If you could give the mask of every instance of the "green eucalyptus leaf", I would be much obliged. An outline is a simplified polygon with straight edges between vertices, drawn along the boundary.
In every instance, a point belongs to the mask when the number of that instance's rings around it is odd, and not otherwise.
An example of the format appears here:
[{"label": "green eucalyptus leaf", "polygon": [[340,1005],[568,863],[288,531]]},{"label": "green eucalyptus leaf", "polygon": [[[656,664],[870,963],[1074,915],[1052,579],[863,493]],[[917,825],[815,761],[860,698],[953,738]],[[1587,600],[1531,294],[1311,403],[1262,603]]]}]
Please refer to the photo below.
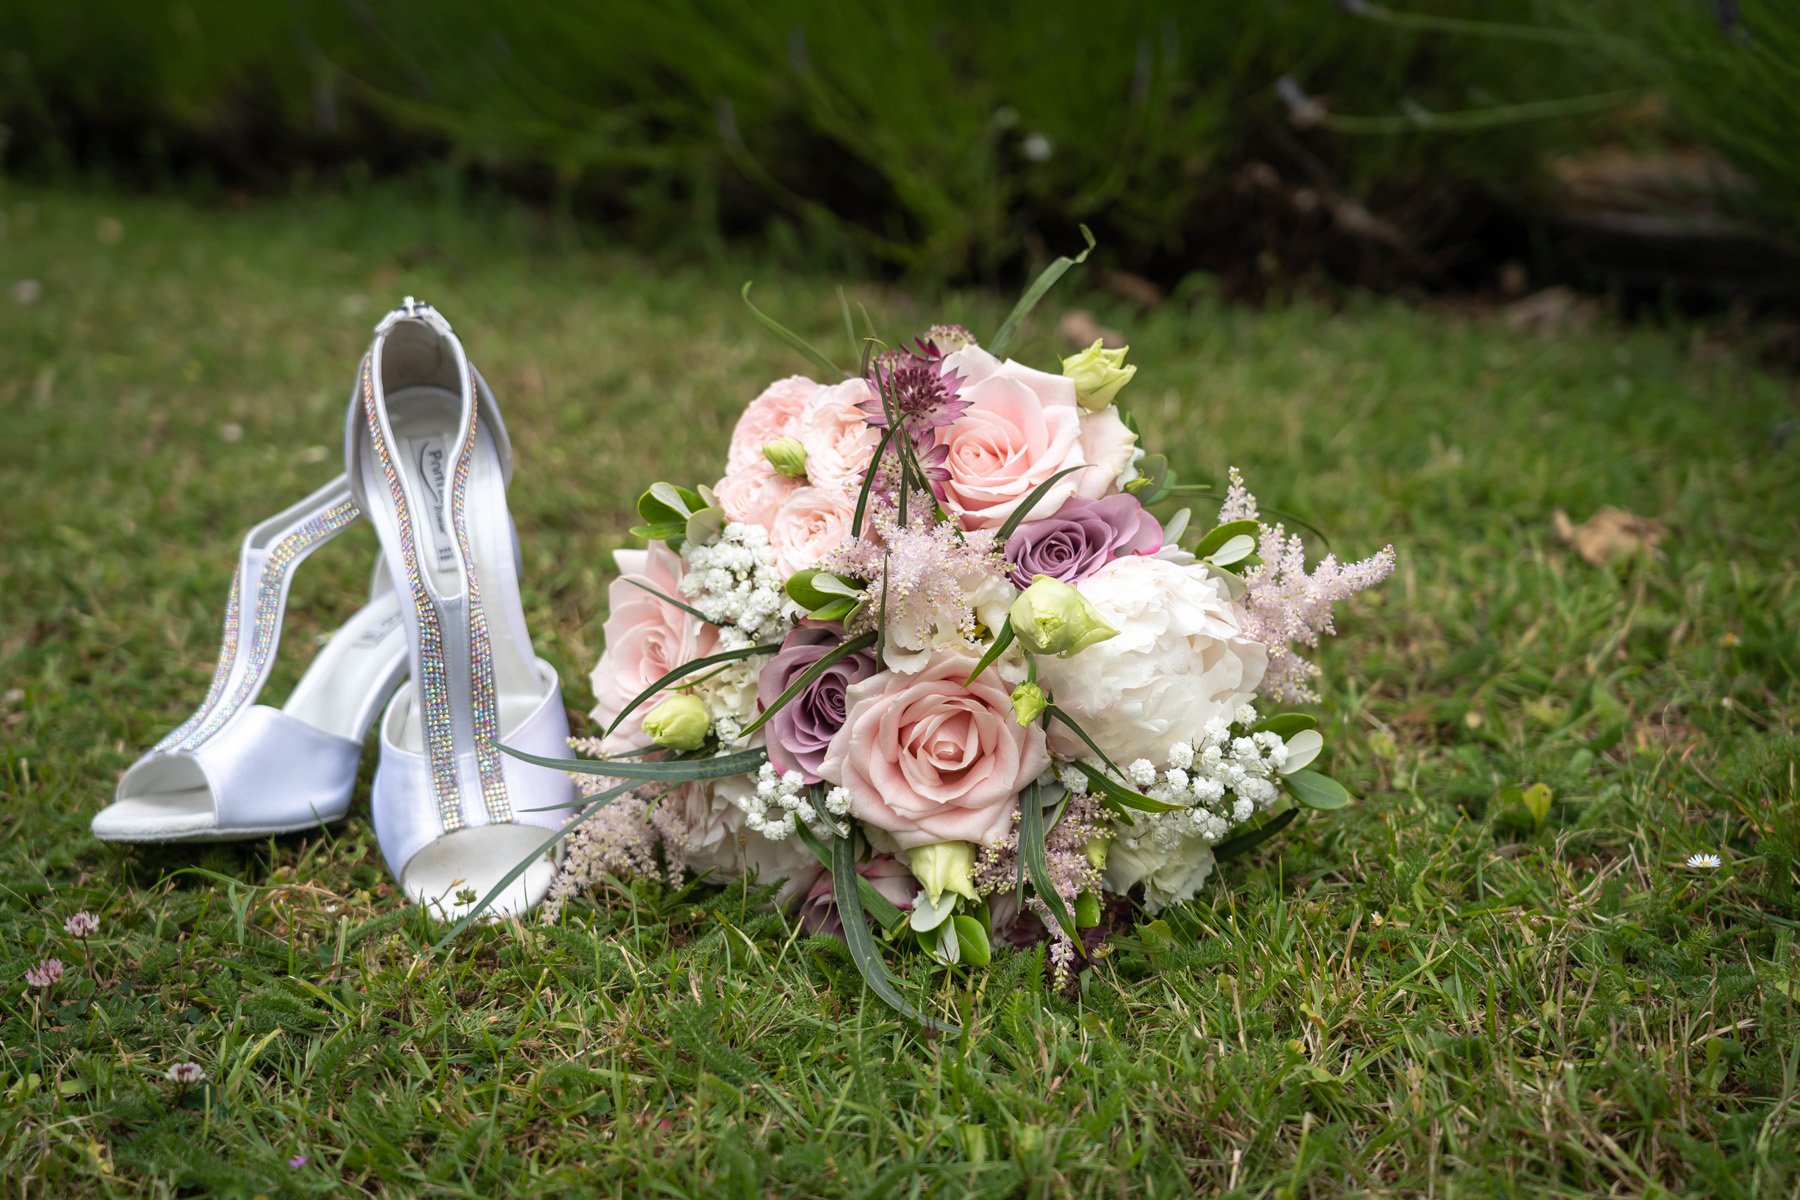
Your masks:
[{"label": "green eucalyptus leaf", "polygon": [[1283,781],[1290,794],[1304,806],[1323,811],[1341,809],[1351,801],[1351,795],[1340,783],[1316,771],[1304,769],[1283,777]]},{"label": "green eucalyptus leaf", "polygon": [[843,623],[860,605],[860,600],[844,597],[829,602],[810,611],[808,615],[813,620],[830,623]]},{"label": "green eucalyptus leaf", "polygon": [[1227,567],[1248,559],[1254,552],[1257,544],[1255,538],[1247,535],[1237,535],[1227,541],[1219,548],[1206,556],[1206,560],[1219,567]]},{"label": "green eucalyptus leaf", "polygon": [[721,535],[726,520],[724,511],[716,507],[702,508],[688,518],[684,528],[685,537],[690,542],[702,545],[715,541]]},{"label": "green eucalyptus leaf", "polygon": [[1282,713],[1265,718],[1252,726],[1252,732],[1271,732],[1285,739],[1303,731],[1317,728],[1317,719],[1311,715],[1303,713]]},{"label": "green eucalyptus leaf", "polygon": [[658,541],[669,542],[679,540],[685,536],[688,524],[684,521],[673,521],[631,526],[630,533],[634,536],[647,541]]},{"label": "green eucalyptus leaf", "polygon": [[1223,547],[1235,537],[1246,536],[1254,539],[1259,535],[1260,527],[1256,520],[1243,519],[1224,523],[1207,532],[1194,547],[1192,551],[1197,558],[1208,558]]},{"label": "green eucalyptus leaf", "polygon": [[973,916],[960,914],[952,918],[951,923],[955,930],[960,950],[960,957],[964,963],[977,968],[988,966],[991,960],[991,947],[986,927]]}]

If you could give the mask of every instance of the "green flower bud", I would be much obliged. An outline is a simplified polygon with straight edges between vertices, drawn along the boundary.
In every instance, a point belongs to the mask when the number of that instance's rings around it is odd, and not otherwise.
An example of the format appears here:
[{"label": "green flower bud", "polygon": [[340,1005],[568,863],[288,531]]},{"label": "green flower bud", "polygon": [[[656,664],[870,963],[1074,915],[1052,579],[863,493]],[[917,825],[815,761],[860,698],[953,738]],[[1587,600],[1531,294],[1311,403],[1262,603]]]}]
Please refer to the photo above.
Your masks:
[{"label": "green flower bud", "polygon": [[1084,846],[1084,854],[1090,864],[1094,869],[1103,871],[1106,865],[1111,838],[1110,834],[1102,833],[1091,838]]},{"label": "green flower bud", "polygon": [[1034,653],[1068,658],[1088,647],[1117,635],[1118,631],[1107,624],[1093,607],[1074,587],[1050,577],[1038,575],[1012,605],[1009,614],[1016,639]]},{"label": "green flower bud", "polygon": [[645,718],[643,725],[645,732],[656,744],[676,750],[696,750],[703,744],[711,726],[711,720],[702,701],[693,695],[680,694],[665,700],[654,708]]},{"label": "green flower bud", "polygon": [[1011,694],[1011,701],[1017,722],[1022,727],[1030,725],[1040,717],[1048,706],[1048,695],[1042,687],[1034,682],[1027,681],[1019,684]]},{"label": "green flower bud", "polygon": [[1120,390],[1135,375],[1136,365],[1124,366],[1128,346],[1113,350],[1103,349],[1103,340],[1097,339],[1089,348],[1062,361],[1062,374],[1074,381],[1080,406],[1091,412],[1098,412],[1113,403]]},{"label": "green flower bud", "polygon": [[949,891],[973,901],[979,899],[972,878],[975,859],[975,846],[968,841],[952,841],[917,847],[909,852],[908,863],[910,871],[918,881],[933,906],[938,905],[944,893]]},{"label": "green flower bud", "polygon": [[779,474],[792,478],[805,478],[807,455],[804,447],[796,437],[785,436],[763,446],[762,453]]}]

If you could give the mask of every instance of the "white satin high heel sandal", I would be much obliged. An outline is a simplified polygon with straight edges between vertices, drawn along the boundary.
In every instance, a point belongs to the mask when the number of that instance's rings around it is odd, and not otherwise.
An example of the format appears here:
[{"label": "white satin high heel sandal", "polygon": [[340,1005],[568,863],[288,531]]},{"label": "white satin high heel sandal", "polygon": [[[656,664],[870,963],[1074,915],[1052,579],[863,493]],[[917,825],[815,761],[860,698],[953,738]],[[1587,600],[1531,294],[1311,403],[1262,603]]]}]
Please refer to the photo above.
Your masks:
[{"label": "white satin high heel sandal", "polygon": [[209,692],[198,710],[123,773],[111,804],[92,819],[94,836],[112,842],[216,841],[255,838],[313,828],[342,818],[349,808],[365,733],[406,670],[407,660],[399,599],[378,570],[371,600],[322,647],[284,705],[279,709],[256,703],[276,655],[292,573],[309,554],[357,521],[361,515],[345,478],[340,477],[305,499],[254,527],[244,540],[227,604],[223,641]]},{"label": "white satin high heel sandal", "polygon": [[[555,670],[535,656],[524,624],[505,491],[511,470],[511,449],[493,396],[445,319],[410,298],[381,322],[360,373],[348,414],[346,448],[350,487],[380,535],[385,561],[399,591],[411,671],[380,721],[380,756],[372,798],[375,827],[384,855],[407,896],[446,917],[463,915],[545,842],[545,830],[559,828],[573,815],[574,785],[566,773],[522,762],[498,749],[501,743],[545,758],[569,758],[568,725]],[[520,873],[487,910],[496,918],[523,913],[541,901],[555,874],[555,862],[545,854]]]}]

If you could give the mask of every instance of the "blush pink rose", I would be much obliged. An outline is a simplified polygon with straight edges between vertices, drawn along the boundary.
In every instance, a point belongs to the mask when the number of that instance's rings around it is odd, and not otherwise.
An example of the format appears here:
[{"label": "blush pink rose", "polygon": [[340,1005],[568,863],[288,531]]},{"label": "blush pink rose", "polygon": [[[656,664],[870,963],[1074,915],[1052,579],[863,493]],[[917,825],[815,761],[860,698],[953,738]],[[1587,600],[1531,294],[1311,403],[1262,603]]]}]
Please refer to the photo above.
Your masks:
[{"label": "blush pink rose", "polygon": [[987,844],[999,841],[1009,829],[1019,793],[1044,770],[1049,761],[1044,732],[1038,724],[1022,728],[1013,717],[1008,690],[991,670],[967,688],[962,685],[976,663],[972,656],[959,652],[940,652],[917,674],[883,672],[848,688],[846,721],[830,744],[819,774],[851,792],[851,813],[868,826],[886,833],[901,850],[953,839]]},{"label": "blush pink rose", "polygon": [[882,433],[869,425],[861,405],[875,394],[862,379],[852,379],[836,385],[820,388],[806,403],[800,417],[797,436],[807,453],[806,472],[809,480],[817,486],[852,495],[858,494]]},{"label": "blush pink rose", "polygon": [[[945,367],[963,377],[960,396],[969,406],[954,423],[937,431],[937,443],[947,449],[945,502],[959,514],[966,529],[997,528],[1036,487],[1066,468],[1088,466],[1082,445],[1079,407],[1073,381],[1008,361],[1002,362],[973,345],[948,356]],[[1031,511],[1037,517],[1051,516],[1077,489],[1081,472],[1061,478]]]},{"label": "blush pink rose", "polygon": [[[648,585],[664,595],[679,599],[683,564],[678,555],[663,543],[653,543],[648,550],[619,550],[614,555],[622,575],[609,586],[609,615],[603,627],[605,648],[590,677],[596,704],[590,715],[603,728],[618,717],[630,700],[673,668],[716,649],[718,629],[633,583]],[[602,744],[609,754],[647,744],[642,727],[643,719],[660,699],[655,697],[636,708]]]},{"label": "blush pink rose", "polygon": [[732,466],[714,488],[715,496],[729,521],[771,528],[783,503],[803,486],[803,481],[780,475],[760,452],[755,459],[740,466]]},{"label": "blush pink rose", "polygon": [[792,376],[772,383],[746,407],[733,430],[728,457],[728,474],[754,462],[766,462],[762,447],[784,436],[797,436],[801,414],[808,400],[823,386],[802,376]]},{"label": "blush pink rose", "polygon": [[830,553],[850,541],[854,512],[853,502],[840,491],[824,487],[801,487],[783,501],[769,526],[769,545],[775,556],[777,569],[784,578],[802,570],[815,567]]}]

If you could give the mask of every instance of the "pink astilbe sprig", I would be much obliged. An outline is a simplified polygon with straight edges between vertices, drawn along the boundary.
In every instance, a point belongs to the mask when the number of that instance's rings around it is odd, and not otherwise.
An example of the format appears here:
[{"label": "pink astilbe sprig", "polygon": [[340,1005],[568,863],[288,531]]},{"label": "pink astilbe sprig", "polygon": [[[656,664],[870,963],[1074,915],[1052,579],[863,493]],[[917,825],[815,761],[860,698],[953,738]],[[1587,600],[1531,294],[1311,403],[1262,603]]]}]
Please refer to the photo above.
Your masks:
[{"label": "pink astilbe sprig", "polygon": [[[1045,853],[1049,882],[1071,911],[1080,893],[1100,889],[1101,874],[1087,856],[1087,845],[1107,831],[1100,802],[1089,796],[1073,797],[1058,822],[1045,836]],[[973,874],[976,890],[993,904],[1010,897],[1020,878],[1018,823],[1016,819],[1005,841],[980,849]],[[1050,956],[1056,986],[1063,987],[1073,969],[1076,947],[1065,935],[1042,898],[1033,894],[1025,905],[1035,915],[1052,942]]]},{"label": "pink astilbe sprig", "polygon": [[[1308,571],[1303,540],[1299,535],[1288,535],[1283,526],[1260,523],[1257,552],[1264,562],[1245,573],[1247,621],[1245,632],[1268,648],[1269,663],[1262,687],[1274,699],[1308,703],[1319,699],[1312,683],[1320,669],[1296,649],[1317,647],[1322,636],[1335,633],[1332,606],[1384,580],[1395,568],[1395,551],[1391,545],[1365,560],[1344,564],[1330,553]],[[1257,504],[1234,467],[1220,520],[1258,519]]]},{"label": "pink astilbe sprig", "polygon": [[957,628],[968,635],[974,633],[976,621],[968,601],[968,581],[998,574],[1004,567],[991,532],[962,533],[953,524],[933,522],[927,514],[913,513],[903,526],[894,512],[884,509],[873,512],[863,537],[838,549],[821,564],[823,569],[844,577],[870,580],[862,613],[863,627],[872,628],[885,610],[889,628],[903,622],[917,628],[941,628],[947,614],[952,615]]},{"label": "pink astilbe sprig", "polygon": [[[579,823],[565,839],[565,859],[548,892],[540,912],[545,923],[554,923],[567,901],[602,883],[607,876],[622,877],[637,875],[654,878],[662,874],[655,854],[661,838],[652,822],[651,800],[635,792],[617,797]],[[576,784],[583,797],[591,797],[616,786],[616,781],[594,775],[581,775]]]}]

